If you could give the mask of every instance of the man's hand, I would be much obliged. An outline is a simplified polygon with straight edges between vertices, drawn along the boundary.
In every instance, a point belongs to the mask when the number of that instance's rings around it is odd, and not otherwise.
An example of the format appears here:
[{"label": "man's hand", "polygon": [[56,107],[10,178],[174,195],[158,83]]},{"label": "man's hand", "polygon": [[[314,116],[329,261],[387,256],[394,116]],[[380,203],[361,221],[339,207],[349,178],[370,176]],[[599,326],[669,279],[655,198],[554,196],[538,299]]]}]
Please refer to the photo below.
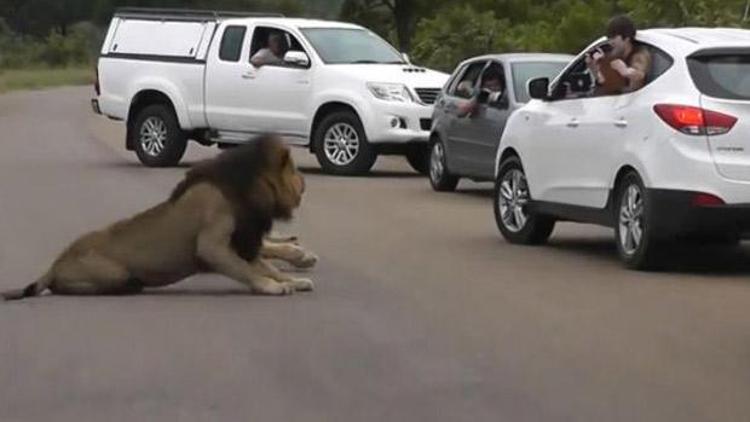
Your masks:
[{"label": "man's hand", "polygon": [[624,77],[629,77],[630,73],[629,69],[627,65],[624,61],[620,59],[616,59],[611,62],[610,65],[613,69],[619,73]]}]

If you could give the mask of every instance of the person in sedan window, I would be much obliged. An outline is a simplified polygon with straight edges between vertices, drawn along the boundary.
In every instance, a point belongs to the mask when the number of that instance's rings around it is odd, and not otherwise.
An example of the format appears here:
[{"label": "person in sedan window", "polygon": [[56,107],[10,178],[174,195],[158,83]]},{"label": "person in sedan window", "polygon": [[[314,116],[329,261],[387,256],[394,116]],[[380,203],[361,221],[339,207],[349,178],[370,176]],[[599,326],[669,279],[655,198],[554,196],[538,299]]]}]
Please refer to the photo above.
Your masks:
[{"label": "person in sedan window", "polygon": [[[649,72],[652,60],[649,52],[646,47],[635,43],[636,29],[632,20],[626,16],[618,16],[610,20],[607,31],[608,42],[612,49],[610,54],[617,58],[608,64],[626,80],[626,86],[623,92],[631,92],[639,89],[645,85],[646,76]],[[599,85],[605,84],[604,73],[600,68],[600,62],[605,55],[602,51],[598,50],[593,54],[587,55],[586,62],[589,69],[596,78]]]},{"label": "person in sedan window", "polygon": [[472,99],[460,105],[458,112],[458,117],[473,116],[479,111],[479,104],[489,104],[498,102],[503,96],[505,89],[504,76],[502,70],[494,66],[487,69],[482,76],[482,84],[480,90],[474,95]]},{"label": "person in sedan window", "polygon": [[284,34],[277,32],[272,32],[268,37],[268,47],[258,50],[253,56],[250,61],[256,67],[260,67],[266,65],[283,65],[283,58],[287,50],[288,50],[286,40]]}]

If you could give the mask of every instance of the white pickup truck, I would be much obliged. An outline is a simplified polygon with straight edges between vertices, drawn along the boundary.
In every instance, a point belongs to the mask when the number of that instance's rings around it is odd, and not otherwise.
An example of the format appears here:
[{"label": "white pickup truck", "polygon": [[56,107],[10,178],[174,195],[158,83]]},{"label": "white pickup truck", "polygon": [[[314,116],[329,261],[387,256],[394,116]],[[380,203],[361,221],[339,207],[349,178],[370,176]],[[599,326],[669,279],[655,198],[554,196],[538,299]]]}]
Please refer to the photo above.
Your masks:
[{"label": "white pickup truck", "polygon": [[[123,8],[115,13],[103,44],[97,70],[96,95],[91,104],[96,112],[127,123],[126,145],[146,166],[173,166],[181,160],[188,140],[225,147],[249,141],[256,134],[267,132],[280,133],[291,143],[306,146],[316,155],[324,171],[336,174],[362,174],[369,171],[379,154],[404,154],[415,169],[424,172],[427,168],[426,143],[430,134],[433,103],[449,75],[415,66],[384,40],[365,28],[353,24],[265,15],[166,9]],[[268,49],[271,35],[282,48],[276,62],[258,67],[249,62],[260,49]]]}]

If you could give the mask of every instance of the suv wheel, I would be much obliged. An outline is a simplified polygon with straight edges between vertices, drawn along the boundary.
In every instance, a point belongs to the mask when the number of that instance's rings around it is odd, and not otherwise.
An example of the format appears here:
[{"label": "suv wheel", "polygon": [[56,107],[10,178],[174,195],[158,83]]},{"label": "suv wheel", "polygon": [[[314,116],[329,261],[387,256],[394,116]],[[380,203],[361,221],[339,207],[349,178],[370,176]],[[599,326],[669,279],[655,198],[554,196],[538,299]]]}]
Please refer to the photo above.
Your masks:
[{"label": "suv wheel", "polygon": [[624,177],[617,190],[616,209],[616,219],[615,234],[618,253],[625,266],[632,269],[641,270],[656,269],[658,260],[658,244],[654,235],[655,231],[649,220],[649,214],[650,206],[642,180],[637,173],[631,172]]},{"label": "suv wheel", "polygon": [[435,139],[431,144],[430,148],[429,163],[429,177],[432,188],[436,191],[446,192],[449,191],[454,191],[459,181],[459,178],[450,174],[446,164],[445,148],[441,140]]},{"label": "suv wheel", "polygon": [[501,165],[495,185],[494,206],[494,211],[496,223],[503,236],[511,243],[517,244],[536,245],[545,243],[553,232],[556,220],[548,216],[532,213],[528,207],[530,199],[529,191],[524,171],[519,159],[515,157],[507,158]]},{"label": "suv wheel", "polygon": [[339,111],[326,116],[315,131],[313,140],[317,159],[324,171],[328,173],[342,175],[361,175],[367,173],[373,166],[377,158],[377,154],[367,140],[360,120],[355,113],[348,111]]},{"label": "suv wheel", "polygon": [[420,144],[408,145],[405,157],[412,168],[419,173],[423,175],[428,175],[430,168],[430,155],[431,151],[429,145],[424,143],[418,143]]},{"label": "suv wheel", "polygon": [[165,167],[177,165],[183,156],[187,146],[187,137],[180,127],[174,112],[166,105],[156,104],[145,107],[137,114],[133,128],[130,132],[131,142],[140,161],[145,165],[151,167]]}]

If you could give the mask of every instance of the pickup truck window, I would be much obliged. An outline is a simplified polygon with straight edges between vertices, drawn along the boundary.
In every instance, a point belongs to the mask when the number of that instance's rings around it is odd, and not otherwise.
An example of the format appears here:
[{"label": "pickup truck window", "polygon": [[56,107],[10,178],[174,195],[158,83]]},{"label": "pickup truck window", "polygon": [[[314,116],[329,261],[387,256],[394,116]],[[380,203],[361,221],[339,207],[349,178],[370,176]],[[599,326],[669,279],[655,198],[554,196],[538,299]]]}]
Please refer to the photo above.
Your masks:
[{"label": "pickup truck window", "polygon": [[224,61],[237,62],[240,60],[243,43],[247,29],[245,26],[229,26],[225,29],[220,46],[219,58]]},{"label": "pickup truck window", "polygon": [[[268,27],[259,26],[254,29],[250,52],[250,60],[261,50],[266,49],[268,54],[272,54],[276,56],[268,63],[264,65],[277,66],[286,66],[282,60],[285,53],[289,51],[300,51],[305,52],[304,48],[292,34],[284,30]],[[279,35],[282,42],[281,49],[277,57],[270,47],[270,39],[273,34]],[[278,58],[278,63],[275,62]]]},{"label": "pickup truck window", "polygon": [[362,29],[336,28],[310,28],[301,30],[326,64],[406,64],[400,54],[388,43],[373,33]]}]

